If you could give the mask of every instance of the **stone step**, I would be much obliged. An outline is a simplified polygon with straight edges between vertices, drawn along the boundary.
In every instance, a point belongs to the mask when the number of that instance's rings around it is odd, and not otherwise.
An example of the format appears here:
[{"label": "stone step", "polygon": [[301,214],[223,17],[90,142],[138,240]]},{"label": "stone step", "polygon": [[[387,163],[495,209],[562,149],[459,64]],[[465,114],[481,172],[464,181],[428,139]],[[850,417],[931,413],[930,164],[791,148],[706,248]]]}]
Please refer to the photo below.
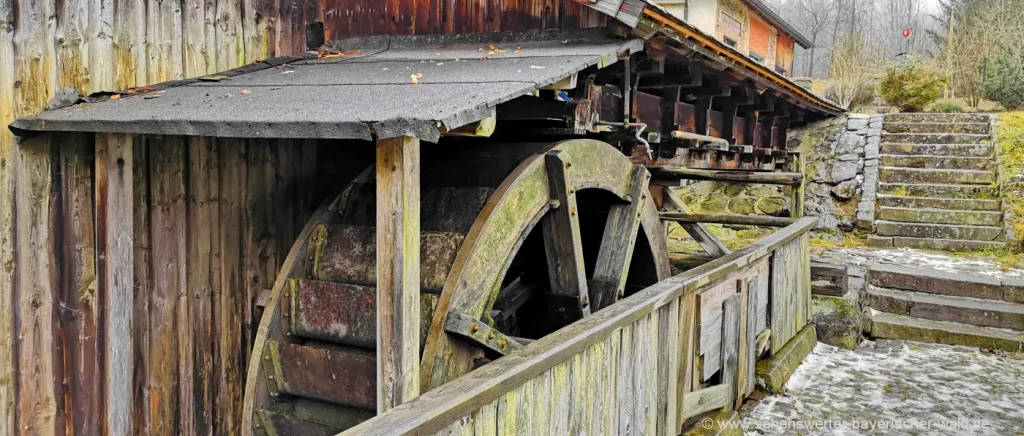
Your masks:
[{"label": "stone step", "polygon": [[883,133],[881,136],[881,143],[886,144],[886,143],[937,144],[978,144],[985,143],[989,138],[989,134],[963,134],[941,133]]},{"label": "stone step", "polygon": [[883,312],[936,321],[953,322],[978,326],[1020,330],[1024,330],[1024,305],[966,297],[924,293],[900,290],[880,288],[872,286],[868,289],[865,302],[869,307]]},{"label": "stone step", "polygon": [[880,170],[880,180],[891,183],[938,184],[982,184],[987,185],[996,181],[993,171],[952,169],[903,168],[882,166]]},{"label": "stone step", "polygon": [[991,170],[995,168],[995,163],[993,158],[989,157],[958,157],[927,155],[882,155],[880,158],[880,164],[885,167],[921,168],[936,169],[957,169],[980,170]]},{"label": "stone step", "polygon": [[879,207],[906,208],[931,209],[937,209],[967,211],[1001,211],[1001,202],[997,200],[969,199],[942,198],[922,197],[906,197],[886,195],[878,195],[877,199]]},{"label": "stone step", "polygon": [[982,226],[997,226],[1001,224],[1002,212],[997,212],[958,210],[924,209],[881,207],[878,212],[877,219],[890,221],[920,223],[977,225]]},{"label": "stone step", "polygon": [[986,123],[990,122],[990,116],[986,114],[939,113],[900,113],[898,114],[886,114],[884,117],[885,122],[929,122],[952,123]]},{"label": "stone step", "polygon": [[994,149],[992,145],[984,144],[923,144],[901,143],[886,143],[880,145],[880,152],[884,155],[934,156],[945,157],[977,157],[992,158]]},{"label": "stone step", "polygon": [[872,285],[884,288],[946,295],[1014,303],[1024,303],[1024,280],[1020,279],[955,273],[926,268],[917,268],[908,266],[876,263],[869,266],[867,274],[867,282]]},{"label": "stone step", "polygon": [[967,134],[988,134],[990,125],[987,122],[983,123],[959,123],[937,122],[884,122],[882,130],[886,133],[944,133]]},{"label": "stone step", "polygon": [[952,239],[978,241],[1000,241],[1003,237],[1003,229],[999,227],[941,224],[907,223],[880,220],[875,223],[876,234],[880,236],[892,236],[920,238]]},{"label": "stone step", "polygon": [[871,337],[889,339],[911,340],[921,342],[997,349],[1013,352],[1018,352],[1023,345],[1020,332],[1010,330],[976,326],[950,322],[928,320],[882,312],[868,308],[868,315],[869,321],[868,333]]},{"label": "stone step", "polygon": [[999,198],[999,189],[990,185],[967,185],[945,184],[913,184],[880,182],[878,192],[884,195],[939,198],[958,199],[971,199],[994,200]]}]

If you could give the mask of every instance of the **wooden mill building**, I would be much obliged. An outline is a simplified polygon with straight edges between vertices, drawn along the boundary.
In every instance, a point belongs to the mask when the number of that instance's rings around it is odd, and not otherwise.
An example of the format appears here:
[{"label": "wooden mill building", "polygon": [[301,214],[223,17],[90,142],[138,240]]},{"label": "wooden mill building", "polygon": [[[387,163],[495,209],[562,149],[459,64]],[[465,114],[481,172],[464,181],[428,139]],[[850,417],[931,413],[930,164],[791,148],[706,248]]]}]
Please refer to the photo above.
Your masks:
[{"label": "wooden mill building", "polygon": [[[727,413],[753,390],[755,361],[783,354],[807,333],[810,291],[807,234],[815,220],[802,217],[800,158],[786,147],[788,129],[841,111],[788,80],[793,46],[807,41],[758,1],[533,0],[243,1],[0,0],[0,120],[11,125],[0,146],[0,434],[387,434],[451,432],[462,434],[680,434],[707,413]],[[789,217],[728,217],[693,214],[667,189],[687,178],[782,185],[794,197]],[[665,222],[678,221],[716,260],[673,276],[665,242]],[[703,225],[711,221],[780,226],[770,237],[737,251],[727,250]]]}]

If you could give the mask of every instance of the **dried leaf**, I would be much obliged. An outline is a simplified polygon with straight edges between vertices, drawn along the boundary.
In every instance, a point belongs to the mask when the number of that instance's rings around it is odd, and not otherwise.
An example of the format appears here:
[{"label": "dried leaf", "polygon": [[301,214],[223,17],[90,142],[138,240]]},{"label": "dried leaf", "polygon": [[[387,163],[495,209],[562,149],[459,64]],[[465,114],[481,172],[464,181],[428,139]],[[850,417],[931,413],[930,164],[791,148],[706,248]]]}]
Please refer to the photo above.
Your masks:
[{"label": "dried leaf", "polygon": [[117,100],[121,97],[120,96],[119,94],[112,94],[109,99],[112,100]]},{"label": "dried leaf", "polygon": [[422,77],[422,74],[418,73],[411,75],[411,80],[413,85],[417,85]]},{"label": "dried leaf", "polygon": [[249,95],[251,93],[248,89],[240,91],[240,94],[245,95]]}]

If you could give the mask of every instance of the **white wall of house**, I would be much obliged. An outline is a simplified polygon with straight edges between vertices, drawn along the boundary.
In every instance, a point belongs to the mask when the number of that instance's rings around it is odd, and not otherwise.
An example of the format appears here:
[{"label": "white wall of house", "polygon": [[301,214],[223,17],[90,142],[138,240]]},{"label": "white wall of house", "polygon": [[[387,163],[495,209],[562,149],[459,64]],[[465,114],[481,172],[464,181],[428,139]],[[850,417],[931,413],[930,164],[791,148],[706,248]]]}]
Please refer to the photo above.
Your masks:
[{"label": "white wall of house", "polygon": [[709,35],[716,36],[716,26],[718,14],[718,0],[689,0],[689,9],[687,21],[699,30]]}]

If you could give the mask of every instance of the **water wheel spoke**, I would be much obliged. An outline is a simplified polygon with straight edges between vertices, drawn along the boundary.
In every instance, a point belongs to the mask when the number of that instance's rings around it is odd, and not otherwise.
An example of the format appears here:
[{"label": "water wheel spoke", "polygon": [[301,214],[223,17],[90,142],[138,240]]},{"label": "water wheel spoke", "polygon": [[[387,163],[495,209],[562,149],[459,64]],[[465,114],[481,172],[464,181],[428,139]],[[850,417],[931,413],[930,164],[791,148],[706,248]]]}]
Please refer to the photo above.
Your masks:
[{"label": "water wheel spoke", "polygon": [[641,165],[636,165],[632,171],[629,194],[631,198],[631,202],[610,206],[592,279],[589,284],[593,310],[599,310],[613,303],[621,297],[625,287],[633,250],[636,241],[642,213],[642,206],[648,194],[649,172]]},{"label": "water wheel spoke", "polygon": [[568,171],[571,171],[571,163],[566,160],[558,150],[545,154],[545,159],[551,198],[558,203],[542,220],[543,236],[551,291],[550,300],[556,312],[556,318],[563,318],[563,322],[569,322],[590,314],[589,297],[575,190],[568,182]]}]

